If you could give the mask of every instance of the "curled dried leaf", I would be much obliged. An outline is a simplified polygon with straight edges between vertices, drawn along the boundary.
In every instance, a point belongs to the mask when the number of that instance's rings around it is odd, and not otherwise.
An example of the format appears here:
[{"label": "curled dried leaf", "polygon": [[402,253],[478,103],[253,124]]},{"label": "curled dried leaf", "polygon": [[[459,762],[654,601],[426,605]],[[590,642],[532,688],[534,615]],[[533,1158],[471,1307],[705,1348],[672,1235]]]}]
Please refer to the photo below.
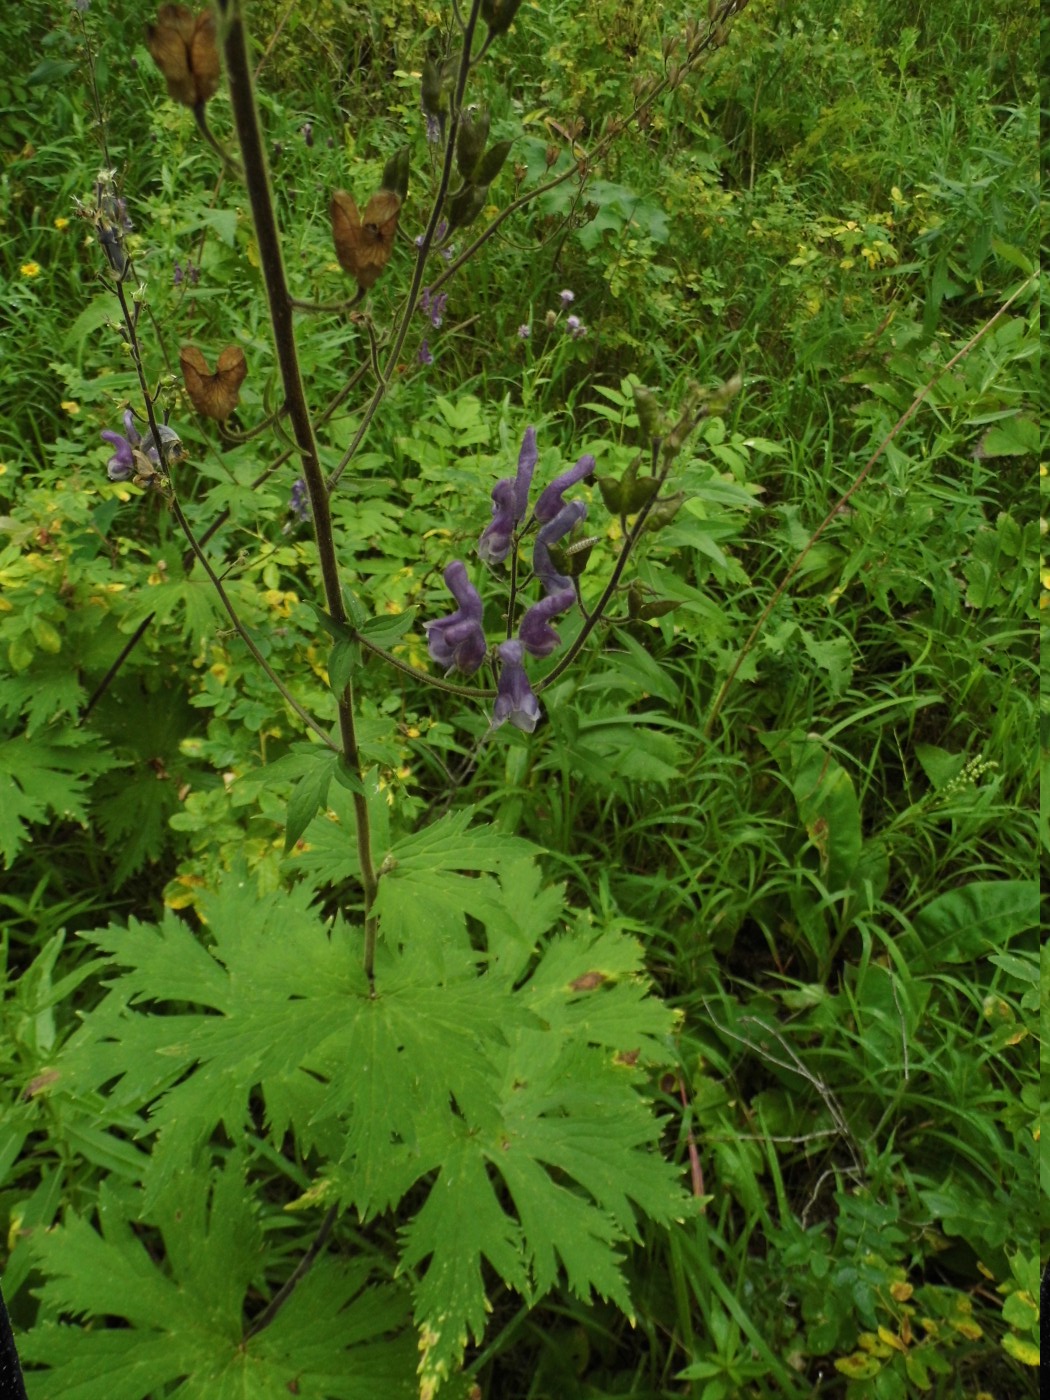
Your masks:
[{"label": "curled dried leaf", "polygon": [[180,359],[186,391],[195,409],[204,416],[220,421],[225,420],[237,407],[240,387],[248,373],[244,352],[239,346],[230,345],[219,354],[215,373],[210,371],[202,353],[194,347],[181,347]]},{"label": "curled dried leaf", "polygon": [[331,225],[337,258],[342,268],[355,278],[361,288],[367,289],[374,285],[390,258],[402,201],[396,193],[382,189],[371,197],[363,212],[359,211],[353,197],[343,190],[333,193],[330,206]]},{"label": "curled dried leaf", "polygon": [[219,89],[220,65],[214,16],[207,10],[195,15],[183,5],[165,4],[160,7],[155,24],[147,26],[147,48],[165,78],[169,97],[190,107],[201,106]]}]

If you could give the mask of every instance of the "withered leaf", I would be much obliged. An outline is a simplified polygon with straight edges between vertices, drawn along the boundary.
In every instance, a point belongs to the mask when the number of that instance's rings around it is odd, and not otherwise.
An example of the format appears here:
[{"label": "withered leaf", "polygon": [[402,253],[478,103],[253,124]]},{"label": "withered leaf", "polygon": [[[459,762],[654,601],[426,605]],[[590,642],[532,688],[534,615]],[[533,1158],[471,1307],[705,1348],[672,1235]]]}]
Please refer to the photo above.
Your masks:
[{"label": "withered leaf", "polygon": [[569,983],[571,991],[578,992],[591,991],[602,985],[607,979],[602,972],[595,970],[583,974]]},{"label": "withered leaf", "polygon": [[190,107],[204,104],[219,89],[220,65],[214,16],[207,10],[195,15],[183,5],[165,4],[159,8],[156,24],[147,26],[147,48],[165,78],[169,97]]},{"label": "withered leaf", "polygon": [[219,354],[215,374],[210,371],[203,355],[197,348],[187,346],[180,348],[180,361],[187,393],[195,409],[204,416],[220,421],[225,420],[237,406],[240,387],[248,372],[243,348],[231,344]]},{"label": "withered leaf", "polygon": [[353,197],[345,191],[336,191],[331,198],[330,216],[337,259],[344,270],[354,277],[362,289],[368,289],[375,283],[389,259],[393,246],[401,204],[399,196],[391,191],[382,189],[371,197],[363,212],[359,212]]}]

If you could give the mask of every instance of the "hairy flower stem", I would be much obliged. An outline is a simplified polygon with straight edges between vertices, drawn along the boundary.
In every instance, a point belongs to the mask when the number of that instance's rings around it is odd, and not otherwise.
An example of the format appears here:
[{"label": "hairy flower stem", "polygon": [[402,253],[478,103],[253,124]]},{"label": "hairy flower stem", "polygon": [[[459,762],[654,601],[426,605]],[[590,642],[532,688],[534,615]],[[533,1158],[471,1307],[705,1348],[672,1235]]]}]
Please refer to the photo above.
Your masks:
[{"label": "hairy flower stem", "polygon": [[[223,47],[230,98],[247,187],[285,403],[310,504],[327,610],[336,624],[344,627],[349,624],[340,584],[328,496],[303,383],[294,334],[294,307],[286,277],[258,114],[254,99],[247,35],[240,0],[218,0],[223,20]],[[365,915],[364,970],[371,983],[373,977],[377,922],[372,912],[378,884],[371,848],[371,828],[364,790],[352,792]],[[348,682],[338,699],[339,731],[345,758],[353,773],[363,776],[355,726],[352,687]]]}]

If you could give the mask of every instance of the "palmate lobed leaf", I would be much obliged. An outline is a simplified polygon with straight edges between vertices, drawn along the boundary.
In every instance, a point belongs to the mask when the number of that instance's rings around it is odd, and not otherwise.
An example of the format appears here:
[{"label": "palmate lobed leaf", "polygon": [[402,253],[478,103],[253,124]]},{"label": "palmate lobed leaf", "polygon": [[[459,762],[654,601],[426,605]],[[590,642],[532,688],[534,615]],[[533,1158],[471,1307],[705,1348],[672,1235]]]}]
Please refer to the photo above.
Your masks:
[{"label": "palmate lobed leaf", "polygon": [[[23,1361],[48,1368],[30,1372],[29,1384],[35,1400],[74,1396],[81,1400],[135,1400],[171,1384],[175,1393],[218,1400],[280,1400],[290,1394],[345,1400],[370,1400],[377,1394],[408,1399],[413,1393],[414,1346],[405,1329],[408,1299],[402,1288],[373,1282],[366,1263],[320,1260],[267,1328],[246,1338],[243,1302],[261,1266],[263,1237],[245,1189],[242,1166],[235,1156],[211,1176],[210,1203],[207,1174],[185,1175],[149,1216],[166,1244],[167,1268],[156,1263],[129,1225],[140,1203],[132,1192],[124,1199],[103,1184],[98,1201],[102,1234],[72,1214],[60,1228],[33,1237],[33,1254],[49,1276],[40,1292],[45,1320],[21,1341]],[[53,1319],[69,1313],[95,1318],[121,1317],[129,1326],[120,1330],[74,1327]]]},{"label": "palmate lobed leaf", "polygon": [[[318,1196],[333,1199],[365,1216],[398,1206],[409,1190],[427,1187],[423,1203],[403,1231],[403,1268],[412,1272],[423,1355],[421,1393],[432,1394],[458,1366],[469,1338],[481,1339],[488,1307],[486,1269],[530,1299],[548,1291],[561,1271],[581,1299],[595,1292],[631,1311],[622,1271],[623,1245],[636,1238],[639,1215],[670,1223],[691,1210],[677,1171],[659,1156],[659,1123],[639,1090],[645,1066],[665,1061],[674,1015],[649,995],[640,945],[617,928],[580,923],[534,951],[562,905],[559,893],[545,900],[518,842],[507,843],[503,870],[496,835],[481,842],[475,858],[494,873],[449,884],[461,907],[440,908],[413,924],[410,939],[379,942],[374,996],[359,967],[359,931],[317,918],[306,889],[263,899],[237,874],[202,904],[209,948],[176,918],[156,929],[108,930],[88,936],[127,968],[70,1047],[67,1087],[96,1092],[117,1068],[122,1033],[173,1075],[122,1066],[134,1086],[162,1088],[150,1122],[157,1131],[144,1206],[156,1214],[193,1175],[195,1156],[220,1121],[235,1141],[249,1121],[250,1096],[261,1092],[275,1144],[291,1129],[301,1150],[320,1152]],[[423,844],[405,845],[404,880],[435,878]],[[462,871],[472,857],[456,853],[448,830],[430,858]],[[230,1296],[212,1299],[213,1317],[231,1318],[237,1308]],[[178,1005],[177,1015],[144,1017],[139,1005]],[[143,1107],[118,1084],[124,1106]],[[199,1014],[183,1012],[187,1000],[207,1007]],[[473,941],[465,936],[467,913],[475,918]]]}]

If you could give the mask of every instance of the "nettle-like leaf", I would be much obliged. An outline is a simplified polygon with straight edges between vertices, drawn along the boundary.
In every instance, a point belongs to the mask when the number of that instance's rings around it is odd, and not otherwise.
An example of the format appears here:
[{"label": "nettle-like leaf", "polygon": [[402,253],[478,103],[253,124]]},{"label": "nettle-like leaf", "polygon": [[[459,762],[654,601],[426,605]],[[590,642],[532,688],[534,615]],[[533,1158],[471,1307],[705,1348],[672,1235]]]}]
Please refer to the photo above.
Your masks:
[{"label": "nettle-like leaf", "polygon": [[[372,1400],[377,1395],[409,1398],[413,1393],[414,1348],[405,1328],[409,1303],[404,1289],[371,1279],[367,1262],[320,1259],[267,1328],[246,1336],[245,1299],[264,1258],[264,1235],[247,1193],[241,1165],[235,1156],[220,1171],[180,1176],[145,1219],[163,1241],[165,1264],[157,1263],[157,1246],[142,1241],[139,1193],[115,1191],[103,1181],[98,1195],[99,1230],[71,1213],[60,1228],[34,1233],[31,1252],[48,1279],[40,1290],[42,1320],[19,1344],[29,1371],[28,1385],[37,1400],[99,1400],[146,1395],[171,1385],[171,1393],[220,1400],[282,1400],[290,1394],[331,1397],[335,1400]],[[124,1320],[124,1328],[89,1328],[64,1321],[70,1316]]]},{"label": "nettle-like leaf", "polygon": [[243,875],[203,902],[207,947],[179,920],[87,934],[123,970],[71,1043],[61,1067],[65,1092],[91,1095],[105,1084],[108,1102],[123,1111],[140,1111],[152,1097],[155,1143],[144,1197],[149,1211],[165,1200],[218,1125],[236,1142],[250,1120],[249,1098],[261,1098],[274,1144],[293,1133],[300,1153],[322,1161],[314,1198],[336,1201],[365,1217],[400,1206],[410,1190],[418,1204],[403,1229],[402,1269],[411,1274],[423,1355],[421,1393],[429,1396],[455,1371],[470,1337],[481,1340],[488,1306],[489,1270],[530,1300],[545,1293],[561,1275],[584,1300],[595,1292],[631,1312],[622,1272],[622,1246],[636,1238],[639,1215],[670,1223],[692,1206],[658,1148],[660,1126],[643,1094],[646,1066],[665,1061],[673,1014],[649,994],[640,945],[617,928],[587,923],[547,936],[562,907],[559,892],[542,892],[525,843],[469,827],[463,813],[393,844],[377,907],[383,911],[373,990],[360,968],[361,932],[338,921],[322,923],[303,889],[261,899]]}]

